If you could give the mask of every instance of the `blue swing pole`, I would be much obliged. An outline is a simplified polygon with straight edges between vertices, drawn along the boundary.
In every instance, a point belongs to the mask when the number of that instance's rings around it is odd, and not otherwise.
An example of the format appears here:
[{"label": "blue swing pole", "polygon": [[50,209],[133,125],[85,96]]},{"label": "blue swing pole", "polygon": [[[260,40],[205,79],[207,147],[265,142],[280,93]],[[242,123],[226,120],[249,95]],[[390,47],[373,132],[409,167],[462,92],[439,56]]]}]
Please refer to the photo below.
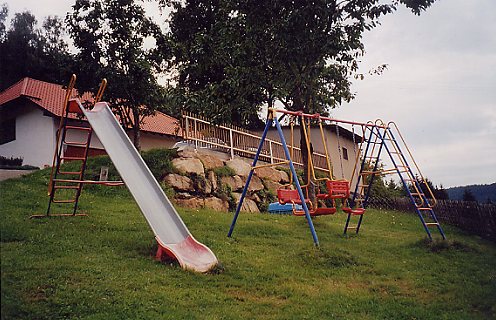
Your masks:
[{"label": "blue swing pole", "polygon": [[282,129],[279,122],[275,116],[274,121],[279,134],[280,138],[286,157],[289,161],[289,166],[294,179],[297,190],[300,197],[301,203],[312,235],[315,246],[319,246],[319,242],[312,220],[309,212],[308,207],[305,201],[305,197],[302,190],[295,170],[294,165],[290,156],[290,153],[287,146]]},{"label": "blue swing pole", "polygon": [[260,143],[254,158],[251,169],[246,182],[241,196],[232,222],[228,233],[228,237],[231,237],[238,217],[245,197],[248,190],[249,185],[253,175],[255,166],[258,161],[259,156],[263,147],[263,144],[266,138],[268,131],[272,124],[273,119],[273,113],[269,113],[265,128],[261,138]]}]

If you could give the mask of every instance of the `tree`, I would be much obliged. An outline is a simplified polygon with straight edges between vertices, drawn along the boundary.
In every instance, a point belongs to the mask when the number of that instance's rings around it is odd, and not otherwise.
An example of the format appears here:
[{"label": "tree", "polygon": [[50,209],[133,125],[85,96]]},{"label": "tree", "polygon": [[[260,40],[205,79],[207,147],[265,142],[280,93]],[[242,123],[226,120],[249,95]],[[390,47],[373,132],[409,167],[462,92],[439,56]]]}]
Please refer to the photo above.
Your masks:
[{"label": "tree", "polygon": [[[231,122],[245,127],[256,114],[262,104],[272,105],[274,101],[281,101],[288,110],[302,110],[306,112],[324,114],[344,101],[350,101],[354,96],[350,89],[350,79],[357,72],[359,58],[365,53],[362,41],[362,33],[376,27],[381,16],[391,13],[402,3],[418,14],[432,4],[435,0],[344,0],[340,1],[330,0],[294,1],[272,0],[161,0],[174,8],[170,21],[172,40],[175,44],[174,63],[178,72],[177,79],[180,97],[175,100],[215,120]],[[304,164],[308,167],[307,148],[303,138],[300,143]]]},{"label": "tree", "polygon": [[67,46],[63,39],[64,33],[63,25],[58,17],[48,17],[43,24],[41,30],[37,25],[37,21],[34,16],[29,12],[16,13],[11,22],[11,27],[7,30],[4,22],[8,12],[7,6],[3,6],[0,13],[0,72],[2,75],[0,78],[0,90],[3,90],[23,77],[32,77],[41,80],[58,83],[64,83],[68,77],[71,59]]},{"label": "tree", "polygon": [[474,195],[471,190],[472,189],[466,188],[465,187],[463,194],[463,201],[476,201],[476,199]]},{"label": "tree", "polygon": [[[73,12],[68,15],[67,21],[70,26],[70,33],[76,47],[79,51],[76,57],[77,72],[80,76],[78,82],[78,88],[83,91],[95,92],[98,79],[106,77],[109,83],[105,96],[119,117],[124,129],[131,129],[133,133],[133,141],[136,148],[140,150],[140,130],[144,117],[151,115],[163,102],[163,88],[157,83],[157,76],[162,70],[163,55],[167,53],[167,44],[160,28],[150,18],[146,17],[141,1],[125,0],[77,0],[73,8]],[[156,45],[149,49],[145,49],[144,42],[153,39]]]}]

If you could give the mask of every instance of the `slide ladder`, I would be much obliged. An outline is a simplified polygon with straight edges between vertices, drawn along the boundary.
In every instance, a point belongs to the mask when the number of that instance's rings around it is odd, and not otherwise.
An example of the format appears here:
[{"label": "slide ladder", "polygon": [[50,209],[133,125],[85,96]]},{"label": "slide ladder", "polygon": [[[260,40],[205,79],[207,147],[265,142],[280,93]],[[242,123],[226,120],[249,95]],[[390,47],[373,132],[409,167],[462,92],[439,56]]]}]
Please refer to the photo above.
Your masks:
[{"label": "slide ladder", "polygon": [[[68,216],[85,215],[83,214],[77,214],[78,205],[82,190],[84,184],[100,184],[110,186],[116,186],[123,185],[123,181],[93,181],[84,179],[84,175],[93,131],[91,127],[69,124],[69,118],[79,119],[85,117],[78,101],[70,98],[73,92],[76,76],[72,75],[71,79],[67,88],[62,112],[56,137],[55,149],[50,177],[48,187],[49,204],[47,208],[46,215],[33,215],[32,218],[37,218],[51,216]],[[72,204],[71,213],[55,214],[51,213],[52,204]],[[75,171],[65,171],[61,169],[61,165],[67,161],[77,162],[79,165]],[[107,81],[104,79],[95,98],[96,103],[100,100],[106,87]],[[69,156],[65,154],[69,147],[82,151],[75,155]],[[70,138],[71,135],[80,138]]]}]

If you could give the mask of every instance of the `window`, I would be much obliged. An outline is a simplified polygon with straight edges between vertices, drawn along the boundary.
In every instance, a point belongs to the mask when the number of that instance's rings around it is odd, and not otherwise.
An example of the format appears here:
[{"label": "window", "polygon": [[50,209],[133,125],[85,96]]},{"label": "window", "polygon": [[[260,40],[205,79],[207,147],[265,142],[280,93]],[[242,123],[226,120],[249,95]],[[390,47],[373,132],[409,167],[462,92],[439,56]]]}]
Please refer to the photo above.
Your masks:
[{"label": "window", "polygon": [[348,153],[347,148],[343,147],[342,148],[343,158],[344,160],[348,160]]},{"label": "window", "polygon": [[0,145],[13,141],[16,139],[15,130],[15,118],[14,118],[6,120],[0,122]]}]

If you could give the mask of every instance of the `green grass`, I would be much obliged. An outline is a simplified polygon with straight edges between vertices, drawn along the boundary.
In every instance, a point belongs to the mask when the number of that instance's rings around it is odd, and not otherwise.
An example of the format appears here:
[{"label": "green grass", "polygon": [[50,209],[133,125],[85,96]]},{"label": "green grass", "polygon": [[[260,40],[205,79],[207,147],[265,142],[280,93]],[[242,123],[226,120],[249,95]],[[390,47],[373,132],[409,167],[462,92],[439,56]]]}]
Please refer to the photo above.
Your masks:
[{"label": "green grass", "polygon": [[332,319],[487,319],[496,317],[496,249],[494,244],[463,233],[455,228],[445,226],[449,242],[428,243],[417,217],[411,214],[371,210],[367,212],[360,236],[343,237],[341,233],[345,218],[344,214],[316,218],[314,222],[321,244],[321,248],[314,248],[306,220],[297,217],[260,214],[241,214],[232,239],[225,237],[233,215],[204,210],[178,210],[194,236],[213,250],[223,265],[217,273],[197,274],[183,270],[176,264],[164,265],[152,259],[156,249],[152,232],[125,188],[92,187],[84,189],[80,209],[89,215],[85,217],[41,219],[28,219],[31,214],[44,213],[47,204],[46,189],[48,171],[42,170],[25,177],[0,182],[1,245],[1,319]]}]

